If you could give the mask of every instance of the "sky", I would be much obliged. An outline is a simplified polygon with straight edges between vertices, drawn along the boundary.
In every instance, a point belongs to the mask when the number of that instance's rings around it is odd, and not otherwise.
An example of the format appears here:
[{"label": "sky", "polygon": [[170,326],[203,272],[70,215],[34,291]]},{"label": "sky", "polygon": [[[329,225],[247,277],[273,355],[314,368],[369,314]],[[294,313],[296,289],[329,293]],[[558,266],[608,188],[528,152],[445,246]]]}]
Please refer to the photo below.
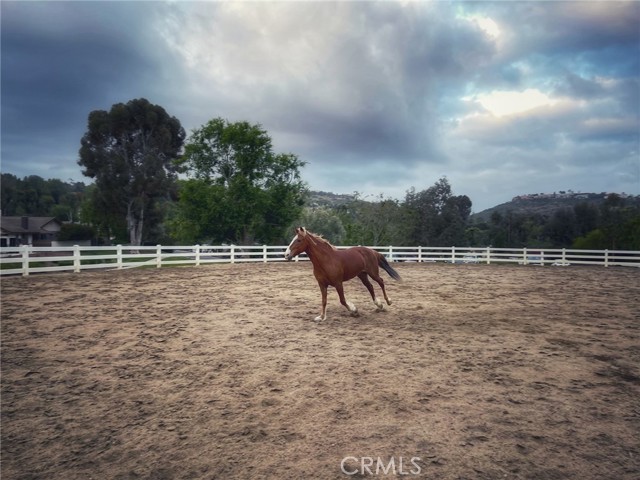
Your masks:
[{"label": "sky", "polygon": [[188,133],[216,117],[262,125],[271,137],[275,153],[293,153],[308,164],[300,172],[311,189],[340,193],[358,193],[365,198],[404,198],[408,189],[424,190],[446,176],[455,195],[468,195],[476,213],[522,194],[562,191],[640,194],[640,2],[592,1],[475,2],[410,1],[350,2],[152,2],[146,1],[18,2],[1,1],[1,170],[22,177],[30,175],[91,183],[77,163],[81,137],[86,131],[89,112],[143,97],[179,119]]}]

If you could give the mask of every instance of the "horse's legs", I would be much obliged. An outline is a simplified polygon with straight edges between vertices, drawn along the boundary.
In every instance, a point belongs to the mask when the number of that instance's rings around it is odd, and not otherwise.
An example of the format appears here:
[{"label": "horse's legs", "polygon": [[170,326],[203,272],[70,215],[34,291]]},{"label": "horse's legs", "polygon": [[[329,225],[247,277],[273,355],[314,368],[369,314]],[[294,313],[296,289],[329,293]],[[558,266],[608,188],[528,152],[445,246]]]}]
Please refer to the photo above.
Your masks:
[{"label": "horse's legs", "polygon": [[341,304],[348,309],[352,316],[357,316],[358,312],[356,306],[350,302],[346,301],[344,294],[342,282],[338,282],[334,286],[339,296]]},{"label": "horse's legs", "polygon": [[322,300],[322,308],[321,315],[317,316],[314,321],[322,321],[326,319],[327,294],[327,285],[321,284],[319,284],[321,292]]},{"label": "horse's legs", "polygon": [[376,298],[375,293],[373,286],[369,280],[367,272],[361,272],[358,276],[362,282],[369,292],[378,311],[380,311],[384,309],[382,302]]},{"label": "horse's legs", "polygon": [[378,283],[382,290],[385,300],[388,305],[391,305],[392,303],[388,296],[386,292],[383,278],[378,274],[380,273],[376,271],[368,274]]}]

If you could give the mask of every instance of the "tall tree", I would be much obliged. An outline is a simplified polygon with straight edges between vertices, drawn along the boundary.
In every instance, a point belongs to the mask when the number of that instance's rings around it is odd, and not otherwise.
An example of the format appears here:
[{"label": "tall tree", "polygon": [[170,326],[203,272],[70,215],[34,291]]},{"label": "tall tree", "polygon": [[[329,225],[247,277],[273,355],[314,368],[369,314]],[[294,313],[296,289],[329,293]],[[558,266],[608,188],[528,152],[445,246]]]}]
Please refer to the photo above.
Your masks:
[{"label": "tall tree", "polygon": [[466,245],[467,239],[465,233],[467,222],[471,212],[472,202],[466,195],[460,196],[454,196],[449,181],[443,177],[432,186],[427,189],[417,193],[412,189],[406,194],[405,203],[414,229],[410,236],[412,244],[419,245]]},{"label": "tall tree", "polygon": [[241,244],[249,244],[257,240],[267,243],[285,239],[288,235],[287,228],[300,214],[305,186],[301,179],[299,169],[305,164],[295,154],[274,154],[270,135],[259,125],[252,125],[247,122],[231,123],[221,118],[211,120],[200,128],[193,131],[186,145],[184,154],[178,162],[180,169],[191,178],[182,183],[179,193],[179,211],[174,223],[177,236],[185,240],[195,240],[228,241]]},{"label": "tall tree", "polygon": [[144,233],[153,227],[149,212],[153,209],[158,198],[166,197],[176,178],[174,160],[178,157],[186,135],[178,119],[171,116],[161,107],[141,98],[113,105],[110,111],[96,110],[89,114],[87,132],[82,136],[79,164],[84,167],[83,174],[94,179],[97,189],[97,199],[105,209],[104,213],[107,217],[124,216],[131,245],[138,245],[142,243]]}]

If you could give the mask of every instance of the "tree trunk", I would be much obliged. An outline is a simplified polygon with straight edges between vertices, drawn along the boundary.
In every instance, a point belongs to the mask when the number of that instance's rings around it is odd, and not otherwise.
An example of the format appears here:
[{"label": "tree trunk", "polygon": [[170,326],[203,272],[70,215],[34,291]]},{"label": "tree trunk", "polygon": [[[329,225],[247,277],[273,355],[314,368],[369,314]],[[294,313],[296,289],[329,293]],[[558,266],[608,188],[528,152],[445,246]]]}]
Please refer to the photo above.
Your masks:
[{"label": "tree trunk", "polygon": [[127,226],[130,238],[130,244],[134,246],[139,246],[142,242],[142,233],[144,217],[144,206],[140,206],[139,212],[136,212],[135,201],[128,202],[127,213]]}]

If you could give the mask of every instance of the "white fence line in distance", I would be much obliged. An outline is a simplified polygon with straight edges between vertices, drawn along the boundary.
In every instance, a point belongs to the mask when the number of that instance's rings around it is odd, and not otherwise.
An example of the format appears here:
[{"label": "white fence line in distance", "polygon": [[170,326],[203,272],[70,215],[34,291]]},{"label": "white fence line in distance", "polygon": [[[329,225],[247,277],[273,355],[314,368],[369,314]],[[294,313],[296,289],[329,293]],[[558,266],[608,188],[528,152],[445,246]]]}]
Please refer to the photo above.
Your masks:
[{"label": "white fence line in distance", "polygon": [[[36,247],[25,245],[20,247],[8,247],[0,249],[0,275],[27,275],[37,273],[69,271],[78,272],[91,269],[120,269],[150,266],[193,265],[197,266],[218,263],[269,262],[284,261],[285,246],[239,246],[231,245],[209,246],[121,246],[106,246]],[[549,265],[557,266],[586,265],[640,267],[640,251],[553,249],[446,247],[413,247],[377,246],[372,248],[380,252],[391,262],[444,262],[456,264],[486,264],[507,263],[542,266]],[[294,260],[309,260],[304,254]]]}]

